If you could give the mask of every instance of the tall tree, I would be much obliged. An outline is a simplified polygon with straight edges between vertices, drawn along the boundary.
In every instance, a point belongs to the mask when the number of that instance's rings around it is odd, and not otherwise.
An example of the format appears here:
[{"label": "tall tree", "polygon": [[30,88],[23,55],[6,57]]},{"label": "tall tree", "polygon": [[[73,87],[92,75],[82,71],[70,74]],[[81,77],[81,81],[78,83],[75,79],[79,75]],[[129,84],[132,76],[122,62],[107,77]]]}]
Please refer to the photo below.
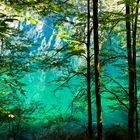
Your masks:
[{"label": "tall tree", "polygon": [[91,86],[90,84],[91,82],[90,83],[91,79],[90,70],[91,72],[90,65],[90,60],[91,62],[90,57],[90,0],[88,0],[87,9],[88,9],[87,22],[87,90],[88,104],[88,127],[89,137],[92,138],[92,118],[91,103],[91,90],[90,92]]},{"label": "tall tree", "polygon": [[97,131],[98,135],[97,133],[98,140],[102,140],[102,117],[101,102],[100,87],[100,59],[99,61],[100,57],[99,59],[100,54],[99,51],[100,53],[99,46],[99,38],[98,29],[99,31],[98,26],[99,28],[98,23],[98,0],[93,0],[93,20],[94,36],[94,57],[95,73],[95,87],[96,99],[97,115],[97,129],[98,129]]},{"label": "tall tree", "polygon": [[136,125],[135,123],[136,127],[135,125],[136,129],[136,137],[138,140],[138,116],[137,103],[138,105],[137,100],[137,81],[136,77],[137,79],[136,64],[136,41],[137,29],[138,15],[138,11],[139,7],[138,9],[139,1],[140,0],[137,0],[136,5],[136,11],[135,12],[136,16],[134,18],[133,27],[132,25],[133,29],[131,30],[133,30],[132,34],[133,42],[133,59],[134,73],[134,85],[135,99],[135,117]]},{"label": "tall tree", "polygon": [[128,118],[128,134],[129,140],[133,140],[134,138],[134,111],[135,113],[134,98],[135,98],[134,95],[134,78],[133,74],[134,74],[133,58],[132,54],[131,39],[131,30],[130,15],[130,1],[128,1],[130,0],[126,1],[126,38],[128,58],[128,67],[129,83],[129,103]]}]

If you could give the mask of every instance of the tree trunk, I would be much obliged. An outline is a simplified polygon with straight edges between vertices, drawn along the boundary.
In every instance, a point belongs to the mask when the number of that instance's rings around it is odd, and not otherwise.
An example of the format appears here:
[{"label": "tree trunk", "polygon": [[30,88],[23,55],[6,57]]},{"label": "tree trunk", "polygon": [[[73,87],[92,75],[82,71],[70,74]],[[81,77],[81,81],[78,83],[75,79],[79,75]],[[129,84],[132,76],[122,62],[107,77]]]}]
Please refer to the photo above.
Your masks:
[{"label": "tree trunk", "polygon": [[128,61],[128,67],[129,83],[129,104],[128,119],[128,134],[129,140],[133,140],[134,138],[134,113],[135,109],[134,102],[134,78],[133,73],[134,75],[134,70],[132,55],[131,40],[131,30],[130,26],[131,28],[130,23],[130,8],[128,0],[126,3],[126,29],[127,45]]},{"label": "tree trunk", "polygon": [[90,91],[91,87],[90,88],[91,84],[90,86],[91,81],[90,72],[91,72],[90,65],[90,0],[88,0],[87,9],[88,9],[87,24],[87,91],[88,105],[88,129],[89,137],[92,138],[92,116],[91,101],[91,89]]},{"label": "tree trunk", "polygon": [[100,88],[100,64],[99,55],[100,57],[99,51],[99,47],[98,32],[98,0],[93,0],[93,17],[94,15],[93,19],[94,35],[94,61],[95,65],[94,63],[95,69],[95,87],[96,99],[97,115],[97,138],[98,140],[102,140],[102,116],[101,103]]},{"label": "tree trunk", "polygon": [[136,129],[136,137],[138,140],[138,117],[137,102],[137,81],[136,76],[137,78],[136,69],[136,39],[137,25],[138,14],[138,10],[139,0],[137,0],[136,10],[135,14],[136,14],[134,21],[133,28],[133,59],[134,73],[134,86],[135,100],[135,119],[136,123],[135,121],[136,125],[135,123],[136,127],[135,125]]}]

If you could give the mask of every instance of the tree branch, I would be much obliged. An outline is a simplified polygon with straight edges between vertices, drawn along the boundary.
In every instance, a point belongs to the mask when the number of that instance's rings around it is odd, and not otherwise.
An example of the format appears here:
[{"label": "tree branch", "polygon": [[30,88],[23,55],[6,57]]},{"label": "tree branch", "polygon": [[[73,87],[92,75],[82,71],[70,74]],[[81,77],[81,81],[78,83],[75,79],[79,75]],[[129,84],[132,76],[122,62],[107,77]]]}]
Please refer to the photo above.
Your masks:
[{"label": "tree branch", "polygon": [[103,75],[109,78],[121,87],[125,93],[129,96],[129,94],[125,88],[118,82],[111,77],[107,75]]},{"label": "tree branch", "polygon": [[113,92],[108,89],[109,88],[104,87],[108,92],[115,96],[115,97],[118,101],[120,103],[128,110],[129,110],[128,106],[124,103],[123,104],[123,100],[122,102],[121,99]]},{"label": "tree branch", "polygon": [[71,105],[69,106],[65,112],[66,114],[67,112],[70,108],[72,106],[73,108],[73,104],[74,102],[78,97],[81,92],[87,90],[84,88],[82,88],[73,99]]}]

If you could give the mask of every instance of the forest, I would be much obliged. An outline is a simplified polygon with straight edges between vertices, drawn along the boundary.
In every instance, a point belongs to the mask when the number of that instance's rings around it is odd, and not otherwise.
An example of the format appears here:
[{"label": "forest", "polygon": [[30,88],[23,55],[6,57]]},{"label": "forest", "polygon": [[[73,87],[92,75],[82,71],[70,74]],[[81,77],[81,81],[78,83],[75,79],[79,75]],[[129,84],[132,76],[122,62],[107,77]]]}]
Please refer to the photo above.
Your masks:
[{"label": "forest", "polygon": [[0,140],[140,140],[140,48],[140,4],[139,0],[0,0]]}]

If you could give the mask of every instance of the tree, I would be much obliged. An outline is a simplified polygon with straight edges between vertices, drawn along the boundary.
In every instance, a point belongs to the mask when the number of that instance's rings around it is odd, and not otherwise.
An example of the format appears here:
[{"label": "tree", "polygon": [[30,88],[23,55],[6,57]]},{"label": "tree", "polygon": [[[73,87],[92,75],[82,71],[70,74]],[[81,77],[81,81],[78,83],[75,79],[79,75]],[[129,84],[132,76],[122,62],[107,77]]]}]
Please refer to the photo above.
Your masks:
[{"label": "tree", "polygon": [[88,0],[87,7],[88,11],[87,20],[87,92],[88,106],[88,128],[89,136],[91,139],[93,134],[92,133],[92,115],[91,100],[91,74],[90,76],[91,72],[91,64],[90,66],[91,61],[90,58],[91,60],[90,53],[90,0]]},{"label": "tree", "polygon": [[131,40],[131,30],[130,15],[130,1],[126,1],[126,34],[127,38],[126,39],[127,45],[128,61],[128,66],[129,82],[129,103],[128,118],[128,131],[129,139],[132,140],[134,139],[134,117],[135,107],[135,103],[133,102],[135,102],[134,98],[135,100],[134,87],[135,83],[134,78],[135,78],[133,59],[132,53]]},{"label": "tree", "polygon": [[133,32],[132,30],[133,46],[132,44],[133,50],[132,48],[133,52],[133,59],[134,73],[134,86],[135,98],[134,102],[135,100],[135,117],[136,131],[136,137],[138,140],[138,112],[137,108],[138,104],[137,99],[138,101],[137,96],[137,78],[136,63],[136,46],[137,46],[136,42],[137,28],[138,17],[138,13],[139,7],[138,9],[139,1],[140,0],[137,0],[136,5],[136,9],[134,14],[136,14],[136,16],[134,18],[134,22],[132,23],[133,27],[132,25],[133,29],[132,27]]},{"label": "tree", "polygon": [[98,140],[102,140],[102,117],[101,102],[100,87],[100,64],[99,55],[100,57],[99,50],[99,42],[98,35],[99,37],[98,32],[98,0],[93,0],[93,20],[94,36],[94,61],[95,65],[94,63],[95,67],[95,89],[96,99],[97,115],[97,131],[98,135],[97,133]]}]

